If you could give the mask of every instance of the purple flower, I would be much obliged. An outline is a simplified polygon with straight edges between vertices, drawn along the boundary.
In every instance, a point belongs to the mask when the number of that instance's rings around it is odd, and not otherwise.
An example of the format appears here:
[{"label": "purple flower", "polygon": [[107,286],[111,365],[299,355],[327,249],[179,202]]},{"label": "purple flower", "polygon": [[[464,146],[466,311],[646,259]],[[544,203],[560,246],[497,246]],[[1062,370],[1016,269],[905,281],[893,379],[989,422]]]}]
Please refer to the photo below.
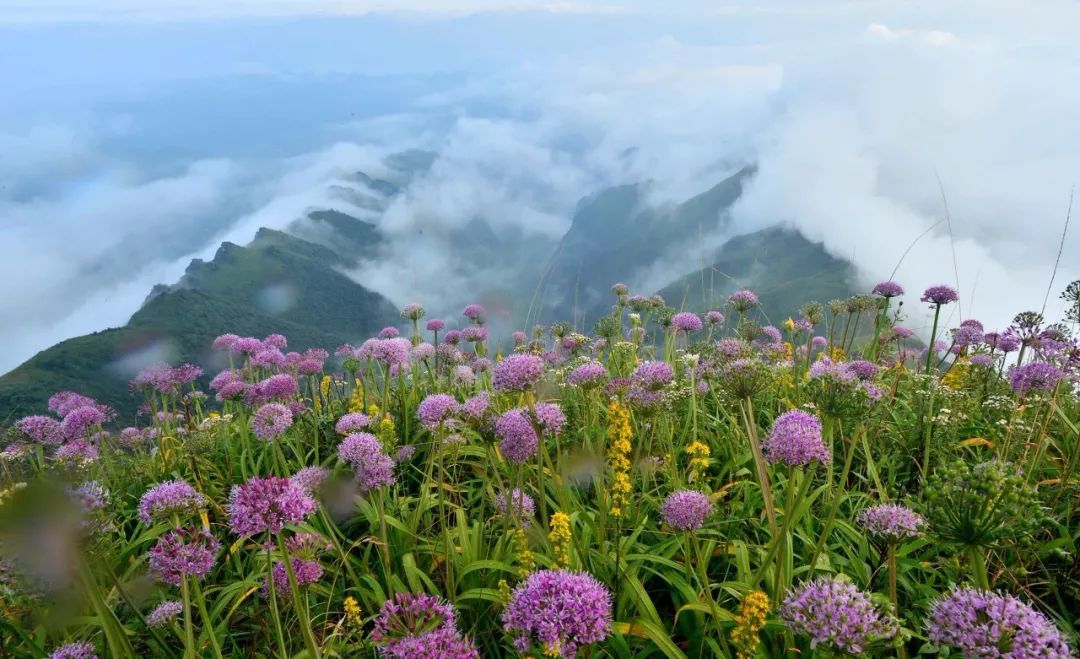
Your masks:
[{"label": "purple flower", "polygon": [[395,480],[393,472],[394,462],[384,451],[379,439],[370,433],[358,433],[345,438],[338,447],[338,455],[341,460],[349,464],[355,473],[360,490],[365,493],[386,486],[394,485]]},{"label": "purple flower", "polygon": [[213,567],[222,545],[208,532],[200,529],[174,529],[161,536],[149,553],[149,568],[158,580],[179,587],[184,576],[188,576],[200,579],[204,578]]},{"label": "purple flower", "polygon": [[527,336],[525,332],[519,330],[512,333],[512,338],[516,346],[524,344],[527,339]]},{"label": "purple flower", "polygon": [[533,388],[542,377],[544,373],[544,366],[543,361],[539,356],[528,354],[513,354],[505,358],[495,366],[492,376],[492,386],[496,391],[505,392],[522,392]]},{"label": "purple flower", "polygon": [[703,524],[705,520],[713,511],[713,504],[707,495],[693,490],[679,490],[669,495],[664,502],[661,511],[664,520],[669,526],[682,531],[693,531],[699,529]]},{"label": "purple flower", "polygon": [[408,462],[414,456],[416,449],[415,445],[409,444],[400,446],[397,450],[394,457],[394,462],[398,464]]},{"label": "purple flower", "polygon": [[941,306],[958,300],[958,293],[952,288],[945,285],[940,285],[927,288],[920,299],[924,302],[928,302],[937,306]]},{"label": "purple flower", "polygon": [[60,432],[65,438],[70,439],[84,437],[89,429],[95,426],[100,426],[106,419],[105,415],[97,406],[83,406],[71,410],[64,418],[60,425]]},{"label": "purple flower", "polygon": [[49,659],[98,659],[93,644],[89,642],[73,642],[59,647],[49,655]]},{"label": "purple flower", "polygon": [[415,303],[409,303],[404,306],[401,313],[403,318],[411,320],[418,320],[425,315],[425,311],[422,305]]},{"label": "purple flower", "polygon": [[421,657],[436,657],[448,659],[478,659],[479,655],[470,641],[461,637],[456,627],[456,617],[453,607],[436,596],[410,593],[396,593],[393,599],[385,601],[375,621],[371,636],[382,655],[392,659],[417,659]]},{"label": "purple flower", "polygon": [[408,366],[408,354],[411,344],[408,339],[400,338],[386,338],[375,341],[371,347],[371,356],[382,364],[387,367],[397,365]]},{"label": "purple flower", "polygon": [[96,460],[99,456],[99,448],[94,442],[85,438],[76,438],[69,441],[57,449],[55,453],[55,458],[63,460],[86,460],[91,461]]},{"label": "purple flower", "polygon": [[759,300],[757,295],[751,291],[747,290],[739,290],[731,294],[727,299],[729,305],[739,312],[745,312],[758,304]]},{"label": "purple flower", "polygon": [[469,319],[478,324],[482,324],[485,321],[487,314],[486,310],[481,305],[473,303],[466,306],[461,315]]},{"label": "purple flower", "polygon": [[958,650],[966,657],[1072,657],[1072,653],[1061,633],[1045,615],[1011,595],[962,587],[954,590],[936,603],[927,622],[930,641],[938,645],[949,646]]},{"label": "purple flower", "polygon": [[1018,366],[1010,367],[1009,374],[1010,386],[1014,392],[1022,397],[1033,391],[1052,391],[1065,376],[1061,370],[1052,365],[1042,362],[1031,362]]},{"label": "purple flower", "polygon": [[881,504],[863,510],[857,518],[858,522],[871,535],[879,536],[891,542],[919,537],[925,524],[924,518],[907,507],[897,504]]},{"label": "purple flower", "polygon": [[170,623],[182,614],[183,608],[182,602],[175,600],[172,600],[163,602],[153,609],[146,617],[147,624],[152,627],[157,627],[166,625]]},{"label": "purple flower", "polygon": [[457,414],[460,406],[453,396],[446,394],[430,394],[422,400],[417,409],[417,416],[421,423],[426,429],[434,431],[443,426]]},{"label": "purple flower", "polygon": [[285,401],[294,397],[298,391],[298,386],[295,378],[290,375],[284,374],[276,374],[256,384],[257,391],[262,399],[267,400],[276,400]]},{"label": "purple flower", "polygon": [[538,438],[534,427],[527,413],[522,409],[518,408],[506,412],[497,419],[495,428],[496,434],[500,439],[500,449],[504,457],[516,463],[523,463],[536,454],[538,447]]},{"label": "purple flower", "polygon": [[899,296],[904,294],[904,290],[900,284],[892,281],[883,281],[874,286],[871,293],[886,298],[890,298]]},{"label": "purple flower", "polygon": [[559,405],[555,403],[537,403],[534,408],[535,416],[541,431],[546,436],[557,436],[562,432],[566,422],[566,417]]},{"label": "purple flower", "polygon": [[984,340],[984,333],[980,328],[970,325],[962,325],[953,332],[953,341],[956,348],[960,348],[982,343]]},{"label": "purple flower", "polygon": [[789,591],[780,609],[780,618],[795,633],[811,637],[811,649],[823,644],[855,655],[861,654],[873,640],[892,638],[898,630],[896,621],[890,616],[877,610],[869,597],[848,581],[835,577],[824,577],[805,583]]},{"label": "purple flower", "polygon": [[822,336],[814,336],[811,341],[811,346],[814,348],[823,348],[827,346],[828,342],[826,338]]},{"label": "purple flower", "polygon": [[770,343],[776,345],[783,343],[783,337],[781,332],[778,328],[771,326],[765,326],[761,328],[761,332],[764,336],[764,339],[767,339],[766,343]]},{"label": "purple flower", "polygon": [[697,332],[703,330],[703,322],[699,316],[690,312],[681,312],[675,314],[671,319],[671,326],[674,330],[689,333]]},{"label": "purple flower", "polygon": [[879,369],[875,364],[866,360],[854,360],[847,365],[849,369],[859,380],[870,380],[876,375]]},{"label": "purple flower", "polygon": [[23,417],[15,425],[16,429],[30,439],[40,444],[51,445],[62,444],[65,438],[62,431],[60,422],[50,417],[39,415]]},{"label": "purple flower", "polygon": [[48,409],[61,417],[65,417],[73,410],[80,407],[94,407],[98,405],[94,400],[71,391],[62,391],[51,396],[48,402]]},{"label": "purple flower", "polygon": [[[324,569],[318,561],[295,557],[291,557],[291,563],[298,587],[301,588],[317,582],[323,577]],[[290,590],[287,568],[284,562],[276,561],[272,569],[275,591],[278,596],[282,596]],[[263,597],[269,597],[269,586],[268,581],[264,581],[262,588]]]},{"label": "purple flower", "polygon": [[674,378],[674,372],[671,366],[665,362],[659,361],[644,361],[635,369],[631,376],[632,383],[646,390],[655,391],[671,383]]},{"label": "purple flower", "polygon": [[138,507],[138,513],[140,520],[148,526],[156,520],[161,521],[168,520],[175,516],[182,518],[189,517],[207,505],[207,498],[184,481],[173,480],[160,483],[147,490],[141,498]]},{"label": "purple flower", "polygon": [[984,340],[988,346],[1004,353],[1015,352],[1021,347],[1021,339],[1010,331],[1002,333],[985,333]]},{"label": "purple flower", "polygon": [[724,323],[725,319],[724,315],[720,311],[716,310],[711,310],[705,313],[705,321],[710,325],[719,325]]},{"label": "purple flower", "polygon": [[547,653],[555,653],[567,658],[576,657],[579,647],[604,640],[610,630],[612,612],[611,595],[605,586],[589,574],[557,570],[541,570],[531,575],[514,589],[511,600],[502,615],[503,629],[515,636],[515,648],[524,655],[534,641]]},{"label": "purple flower", "polygon": [[293,415],[289,408],[279,403],[270,403],[259,408],[252,418],[251,425],[254,434],[259,438],[265,441],[270,441],[280,436],[292,425]]},{"label": "purple flower", "polygon": [[400,334],[399,330],[395,327],[384,327],[379,333],[379,339],[389,339],[398,338]]},{"label": "purple flower", "polygon": [[478,325],[472,325],[461,330],[461,336],[464,340],[475,343],[485,342],[488,338],[488,332],[485,327]]},{"label": "purple flower", "polygon": [[569,384],[586,388],[591,388],[596,387],[604,383],[608,376],[608,372],[604,366],[599,362],[595,361],[589,361],[575,368],[567,374],[566,380]]},{"label": "purple flower", "polygon": [[344,415],[340,418],[335,426],[335,431],[340,434],[348,434],[354,431],[361,430],[369,426],[372,420],[363,413],[356,412]]},{"label": "purple flower", "polygon": [[461,411],[466,418],[476,421],[483,421],[487,419],[490,405],[490,398],[488,392],[483,391],[465,401],[461,406]]},{"label": "purple flower", "polygon": [[654,410],[663,404],[663,396],[661,392],[647,389],[637,385],[632,385],[626,392],[626,399],[629,404],[635,408],[645,411]]},{"label": "purple flower", "polygon": [[264,345],[282,350],[287,347],[287,341],[286,337],[280,334],[271,334],[266,336],[263,340]]},{"label": "purple flower", "polygon": [[254,477],[245,483],[233,487],[230,494],[230,499],[227,509],[230,527],[233,533],[243,536],[269,532],[273,534],[280,533],[285,525],[299,523],[316,510],[317,505],[308,493],[287,478],[271,476],[269,477]]},{"label": "purple flower", "polygon": [[987,354],[976,354],[971,356],[970,361],[972,365],[983,367],[989,367],[993,365],[993,358]]},{"label": "purple flower", "polygon": [[784,464],[790,466],[803,466],[816,459],[827,464],[831,458],[830,451],[822,439],[822,428],[820,420],[816,416],[801,410],[791,410],[780,415],[775,420],[771,431],[762,443],[762,448],[766,461],[772,464]]},{"label": "purple flower", "polygon": [[847,384],[852,382],[857,379],[857,374],[846,362],[835,362],[827,356],[823,356],[810,366],[808,373],[810,378],[815,379],[824,379],[843,384]]},{"label": "purple flower", "polygon": [[230,333],[226,333],[215,338],[212,344],[212,348],[215,350],[225,350],[232,351],[236,343],[240,338],[238,335]]},{"label": "purple flower", "polygon": [[279,349],[271,347],[265,347],[250,357],[249,361],[250,365],[265,369],[277,369],[283,367],[286,359],[284,354]]},{"label": "purple flower", "polygon": [[424,362],[433,359],[436,353],[436,348],[431,344],[426,342],[422,342],[410,349],[409,354],[410,360],[414,363]]},{"label": "purple flower", "polygon": [[250,356],[264,349],[264,345],[262,341],[253,337],[241,337],[234,342],[233,346],[233,350],[238,353]]},{"label": "purple flower", "polygon": [[441,319],[434,318],[429,320],[426,324],[426,328],[428,331],[437,332],[443,330],[445,327],[445,322]]},{"label": "purple flower", "polygon": [[461,364],[454,367],[451,376],[453,381],[458,384],[467,385],[472,384],[475,380],[475,374],[472,368],[465,364]]},{"label": "purple flower", "polygon": [[326,468],[318,466],[308,466],[300,469],[289,478],[291,482],[309,494],[316,494],[330,473]]},{"label": "purple flower", "polygon": [[462,339],[462,333],[458,330],[451,330],[446,333],[444,340],[445,343],[451,345],[455,345],[459,343]]},{"label": "purple flower", "polygon": [[516,488],[510,493],[509,499],[513,502],[512,511],[508,501],[507,492],[501,492],[495,498],[494,504],[497,511],[505,516],[511,516],[515,517],[518,524],[523,527],[527,527],[531,524],[535,511],[535,504],[532,498],[527,494]]}]

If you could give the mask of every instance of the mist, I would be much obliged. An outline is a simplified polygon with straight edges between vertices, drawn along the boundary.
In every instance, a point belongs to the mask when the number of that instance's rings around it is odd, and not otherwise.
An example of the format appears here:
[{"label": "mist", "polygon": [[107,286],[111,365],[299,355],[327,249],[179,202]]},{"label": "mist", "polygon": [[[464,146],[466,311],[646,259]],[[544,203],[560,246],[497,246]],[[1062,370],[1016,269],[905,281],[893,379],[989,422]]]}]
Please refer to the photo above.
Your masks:
[{"label": "mist", "polygon": [[[261,226],[287,230],[312,209],[336,208],[376,224],[387,241],[380,258],[362,263],[347,274],[399,304],[416,301],[446,314],[521,270],[522,258],[551,252],[569,226],[579,200],[608,186],[650,180],[654,204],[683,202],[747,163],[758,166],[723,236],[687,237],[685,249],[650,263],[627,263],[628,282],[647,294],[697,267],[729,236],[779,224],[796,228],[857,268],[862,285],[893,277],[907,288],[908,326],[920,329],[926,320],[917,296],[929,284],[950,283],[962,293],[953,321],[974,316],[998,328],[1018,311],[1042,306],[1080,162],[1080,89],[1064,84],[1078,74],[1080,48],[1062,27],[1080,19],[1071,3],[958,3],[913,12],[902,3],[759,3],[724,7],[691,3],[676,13],[639,1],[571,11],[479,8],[465,16],[417,6],[411,14],[324,17],[160,16],[154,22],[81,15],[115,40],[114,48],[82,33],[67,58],[43,55],[45,79],[4,63],[16,112],[0,112],[0,277],[15,284],[0,300],[0,372],[62,339],[125,323],[155,283],[175,283],[192,257],[210,258],[223,240],[245,244]],[[416,147],[439,155],[434,164],[377,213],[355,207],[333,192],[358,171],[389,177],[385,156]],[[30,58],[79,30],[43,17],[0,29],[8,53]],[[1076,231],[1068,235],[1046,315],[1057,317],[1057,292],[1080,274]],[[514,248],[480,259],[462,258],[462,239],[479,226]],[[286,63],[275,40],[286,37],[294,44],[325,44]],[[73,111],[71,80],[90,78],[92,90]],[[80,74],[80,49],[95,51],[96,71]],[[189,63],[174,55],[196,44],[201,53]],[[234,45],[239,38],[253,46],[241,54]]]}]

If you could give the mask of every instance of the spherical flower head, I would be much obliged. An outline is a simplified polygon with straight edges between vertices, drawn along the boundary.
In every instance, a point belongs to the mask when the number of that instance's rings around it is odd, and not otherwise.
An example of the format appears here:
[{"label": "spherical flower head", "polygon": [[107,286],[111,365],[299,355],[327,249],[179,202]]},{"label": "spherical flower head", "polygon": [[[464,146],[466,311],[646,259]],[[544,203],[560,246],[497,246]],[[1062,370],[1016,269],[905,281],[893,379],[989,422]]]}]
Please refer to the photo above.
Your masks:
[{"label": "spherical flower head", "polygon": [[384,452],[382,445],[377,437],[369,433],[359,433],[346,437],[340,444],[338,450],[339,458],[350,465],[355,473],[360,491],[364,493],[383,487],[391,486],[396,481],[393,472],[394,460]]},{"label": "spherical flower head", "polygon": [[457,415],[460,407],[458,402],[453,396],[446,394],[430,394],[422,400],[417,409],[417,416],[421,423],[426,429],[434,431],[443,426]]},{"label": "spherical flower head", "polygon": [[260,399],[268,401],[275,400],[286,402],[295,397],[298,392],[298,386],[296,380],[293,376],[285,374],[276,374],[259,382],[255,386]]},{"label": "spherical flower head", "polygon": [[285,364],[285,356],[280,349],[272,347],[264,347],[249,357],[249,364],[252,366],[270,370],[282,368]]},{"label": "spherical flower head", "polygon": [[519,330],[512,333],[512,338],[516,346],[517,345],[521,345],[525,343],[527,339],[527,336],[525,332]]},{"label": "spherical flower head", "polygon": [[823,356],[812,364],[808,370],[808,374],[811,379],[822,379],[841,384],[849,384],[858,379],[856,371],[847,362],[835,362],[827,356]]},{"label": "spherical flower head", "polygon": [[461,331],[457,330],[451,330],[446,333],[444,339],[444,343],[451,345],[457,345],[462,339],[462,335]]},{"label": "spherical flower head", "polygon": [[73,410],[80,407],[93,407],[98,404],[92,399],[70,391],[62,391],[51,396],[48,402],[48,409],[61,417],[65,417]]},{"label": "spherical flower head", "polygon": [[996,345],[991,346],[1004,353],[1015,352],[1021,347],[1022,341],[1020,337],[1008,331],[999,336],[996,342]]},{"label": "spherical flower head", "polygon": [[490,409],[490,398],[487,391],[483,391],[465,401],[461,406],[461,411],[464,417],[470,420],[478,422],[482,422],[487,420]]},{"label": "spherical flower head", "polygon": [[804,466],[814,460],[827,463],[831,460],[830,450],[823,441],[821,422],[816,416],[802,410],[791,410],[777,417],[769,434],[762,443],[762,448],[766,461],[772,464],[782,464],[790,466]]},{"label": "spherical flower head", "polygon": [[954,590],[936,603],[927,622],[929,640],[938,645],[949,646],[959,651],[966,657],[1073,657],[1072,653],[1060,631],[1045,615],[1011,595],[962,587]]},{"label": "spherical flower head", "polygon": [[253,417],[251,423],[252,430],[257,437],[265,441],[270,441],[282,435],[293,424],[293,415],[288,407],[279,403],[270,403],[259,408]]},{"label": "spherical flower head", "polygon": [[394,462],[397,464],[401,464],[410,461],[415,454],[416,449],[415,445],[409,444],[398,447],[394,457]]},{"label": "spherical flower head", "polygon": [[409,303],[404,306],[401,313],[402,317],[409,320],[417,321],[425,315],[425,311],[421,304],[415,303]]},{"label": "spherical flower head", "polygon": [[879,369],[875,364],[866,360],[856,360],[848,363],[848,368],[859,380],[870,380],[876,375]]},{"label": "spherical flower head", "polygon": [[656,391],[671,383],[674,378],[674,371],[668,363],[660,361],[645,361],[638,365],[631,376],[632,383],[644,389],[651,391]]},{"label": "spherical flower head", "polygon": [[535,504],[533,499],[527,494],[516,488],[509,493],[501,491],[495,498],[495,509],[504,516],[511,516],[522,527],[528,527],[532,522],[535,511]]},{"label": "spherical flower head", "polygon": [[335,431],[339,434],[346,435],[356,431],[362,430],[371,424],[371,419],[365,414],[358,412],[354,412],[342,416],[335,425]]},{"label": "spherical flower head", "polygon": [[890,298],[897,297],[904,294],[904,290],[900,284],[892,281],[882,281],[874,286],[871,293],[886,298]]},{"label": "spherical flower head", "polygon": [[175,516],[183,519],[191,516],[208,505],[206,497],[184,481],[175,480],[160,483],[152,487],[144,493],[138,506],[138,515],[143,524],[150,525],[157,521],[169,521]]},{"label": "spherical flower head", "polygon": [[580,647],[604,640],[610,631],[612,614],[611,595],[605,586],[589,574],[557,570],[542,570],[532,574],[512,592],[510,601],[502,615],[504,629],[516,637],[515,646],[521,652],[526,652],[532,643],[536,643],[544,652],[568,658],[576,657]]},{"label": "spherical flower head", "polygon": [[245,483],[233,487],[230,494],[230,501],[227,507],[230,527],[233,533],[243,536],[265,533],[278,534],[287,525],[300,523],[317,508],[317,504],[308,492],[287,478],[272,476],[268,477],[254,477]]},{"label": "spherical flower head", "polygon": [[533,388],[544,375],[544,364],[542,359],[536,355],[526,354],[513,354],[505,358],[495,366],[492,376],[492,386],[497,391],[510,393],[527,391]]},{"label": "spherical flower head", "polygon": [[691,333],[701,331],[704,325],[700,317],[694,313],[688,312],[675,313],[671,320],[671,327],[676,331],[681,331],[687,333]]},{"label": "spherical flower head", "polygon": [[101,425],[106,419],[105,415],[97,406],[83,406],[71,410],[64,418],[60,425],[60,432],[65,438],[70,439],[84,437],[90,429]]},{"label": "spherical flower head", "polygon": [[896,620],[877,609],[868,596],[847,580],[835,577],[823,577],[806,583],[789,591],[780,609],[780,617],[794,633],[810,636],[812,649],[822,645],[856,655],[861,654],[873,641],[891,638],[898,632]]},{"label": "spherical flower head", "polygon": [[414,363],[420,363],[431,360],[435,357],[436,351],[435,347],[431,344],[426,342],[422,342],[410,349],[409,354],[410,361]]},{"label": "spherical flower head", "polygon": [[[321,564],[317,561],[292,556],[290,560],[298,587],[303,588],[317,582],[322,578],[324,570]],[[287,569],[285,563],[281,561],[276,561],[272,569],[276,596],[281,597],[290,592],[290,586]],[[261,591],[264,597],[269,597],[269,583],[264,581]]]},{"label": "spherical flower head", "polygon": [[549,437],[556,436],[562,433],[566,423],[566,417],[561,408],[557,403],[536,403],[534,410],[535,416],[541,431],[544,435]]},{"label": "spherical flower head", "polygon": [[408,355],[411,344],[408,339],[397,337],[395,338],[384,338],[376,340],[371,345],[371,357],[386,367],[390,367],[396,365],[408,365]]},{"label": "spherical flower head", "polygon": [[219,401],[234,400],[238,400],[247,396],[250,388],[248,384],[241,380],[234,380],[221,386],[215,398]]},{"label": "spherical flower head", "polygon": [[626,296],[629,292],[629,288],[627,284],[620,282],[616,282],[618,283],[613,284],[611,288],[612,293],[617,296],[620,297]]},{"label": "spherical flower head", "polygon": [[1065,376],[1061,370],[1050,364],[1043,362],[1031,362],[1018,366],[1010,367],[1009,374],[1010,386],[1014,392],[1021,396],[1026,395],[1034,391],[1052,391]]},{"label": "spherical flower head", "polygon": [[159,627],[167,625],[178,618],[183,613],[183,606],[182,602],[175,600],[172,600],[163,602],[157,606],[147,615],[146,621],[149,627]]},{"label": "spherical flower head", "polygon": [[495,428],[496,434],[500,439],[500,449],[504,457],[516,463],[523,463],[537,453],[539,441],[533,424],[525,410],[518,408],[509,411],[501,415],[496,421]]},{"label": "spherical flower head", "polygon": [[826,338],[822,336],[814,336],[811,341],[811,346],[814,348],[823,348],[827,346],[828,342]]},{"label": "spherical flower head", "polygon": [[399,330],[395,327],[390,326],[388,327],[384,327],[379,333],[379,339],[387,339],[398,338],[400,334]]},{"label": "spherical flower head", "polygon": [[40,444],[49,445],[63,444],[65,437],[61,429],[61,422],[51,417],[40,415],[33,415],[21,418],[15,425],[17,430],[31,440]]},{"label": "spherical flower head", "polygon": [[468,342],[479,343],[486,341],[488,338],[488,331],[485,327],[478,325],[472,325],[461,330],[461,337]]},{"label": "spherical flower head", "polygon": [[456,384],[467,385],[474,383],[476,377],[473,370],[470,366],[463,364],[455,366],[451,374],[451,378]]},{"label": "spherical flower head", "polygon": [[719,325],[725,323],[725,317],[719,310],[711,310],[705,313],[705,320],[708,325]]},{"label": "spherical flower head", "polygon": [[869,534],[880,537],[890,542],[898,542],[920,536],[925,525],[924,518],[907,507],[896,504],[881,504],[863,510],[858,517],[858,522]]},{"label": "spherical flower head", "polygon": [[98,655],[95,652],[93,644],[89,642],[75,642],[61,646],[55,650],[49,655],[49,659],[98,659]]},{"label": "spherical flower head", "polygon": [[213,567],[222,545],[208,532],[200,529],[174,529],[161,536],[149,553],[149,566],[151,571],[158,580],[179,587],[184,576],[203,579]]},{"label": "spherical flower head", "polygon": [[750,290],[739,290],[728,296],[727,300],[729,305],[738,312],[745,312],[757,305],[759,301],[758,296]]},{"label": "spherical flower head", "polygon": [[661,512],[665,522],[673,528],[682,531],[693,531],[701,528],[705,520],[713,511],[713,505],[709,497],[703,493],[691,490],[679,490],[669,495],[664,502]]},{"label": "spherical flower head", "polygon": [[778,328],[771,326],[765,326],[760,328],[762,334],[761,341],[768,344],[779,344],[783,342],[783,337],[781,332]]},{"label": "spherical flower head", "polygon": [[290,481],[304,491],[310,494],[314,494],[318,492],[325,481],[329,474],[328,469],[317,466],[308,466],[300,469],[290,477]]},{"label": "spherical flower head", "polygon": [[275,348],[281,350],[285,349],[287,346],[287,340],[285,336],[280,334],[274,334],[266,335],[262,342],[264,346]]},{"label": "spherical flower head", "polygon": [[977,344],[982,343],[984,339],[984,333],[978,327],[972,326],[964,326],[962,325],[953,332],[953,342],[955,348],[961,348]]},{"label": "spherical flower head", "polygon": [[921,301],[930,303],[937,306],[941,306],[958,300],[958,294],[956,290],[946,285],[940,285],[927,288],[920,299]]},{"label": "spherical flower head", "polygon": [[462,312],[462,316],[478,324],[482,324],[485,320],[487,316],[486,310],[481,305],[473,303],[466,306]]},{"label": "spherical flower head", "polygon": [[473,658],[479,656],[469,642],[461,639],[456,627],[456,616],[452,606],[438,597],[426,594],[396,593],[393,598],[384,602],[374,623],[371,637],[383,656],[404,659],[419,657]]},{"label": "spherical flower head", "polygon": [[600,362],[594,361],[589,361],[575,368],[567,374],[566,379],[567,383],[584,388],[594,388],[603,384],[606,380],[608,376],[608,371]]},{"label": "spherical flower head", "polygon": [[60,460],[69,460],[80,461],[78,460],[92,461],[98,459],[100,453],[97,444],[85,438],[81,438],[72,439],[57,449],[53,456]]},{"label": "spherical flower head", "polygon": [[992,366],[994,362],[993,358],[987,354],[975,354],[970,357],[970,362],[972,365],[981,367],[988,368]]},{"label": "spherical flower head", "polygon": [[212,344],[212,349],[219,350],[233,351],[235,344],[240,338],[238,335],[230,333],[225,333],[215,338]]},{"label": "spherical flower head", "polygon": [[442,331],[445,327],[445,320],[434,318],[427,321],[426,326],[427,331],[436,332]]}]

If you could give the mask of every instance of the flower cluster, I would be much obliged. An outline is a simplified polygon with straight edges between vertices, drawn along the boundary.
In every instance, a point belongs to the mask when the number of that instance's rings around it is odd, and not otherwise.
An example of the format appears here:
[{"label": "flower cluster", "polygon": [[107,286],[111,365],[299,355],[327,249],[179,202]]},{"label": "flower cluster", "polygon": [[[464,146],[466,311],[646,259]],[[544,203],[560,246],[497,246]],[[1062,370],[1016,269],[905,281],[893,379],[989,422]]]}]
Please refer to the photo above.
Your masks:
[{"label": "flower cluster", "polygon": [[615,518],[622,518],[632,490],[630,454],[632,450],[633,431],[630,421],[629,410],[617,400],[612,400],[608,407],[608,447],[607,454],[609,466],[611,470],[611,483],[609,495],[610,503],[609,513]]},{"label": "flower cluster", "polygon": [[316,510],[317,505],[308,492],[287,478],[269,476],[271,477],[255,477],[243,484],[237,485],[232,488],[227,509],[230,527],[233,533],[243,536],[264,533],[279,534],[286,525],[299,523]]},{"label": "flower cluster", "polygon": [[921,515],[904,506],[896,504],[881,504],[863,510],[858,517],[858,521],[868,533],[885,539],[890,542],[896,542],[917,537],[921,534],[925,521]]},{"label": "flower cluster", "polygon": [[384,602],[375,621],[371,637],[382,655],[394,659],[411,659],[421,657],[439,657],[447,659],[472,659],[480,656],[470,641],[462,637],[456,627],[456,615],[451,605],[432,595],[407,593],[397,593],[393,598]]},{"label": "flower cluster", "polygon": [[927,622],[930,642],[954,648],[967,657],[1068,657],[1073,656],[1061,633],[1047,617],[1027,604],[1010,595],[963,587],[954,590],[936,603]]},{"label": "flower cluster", "polygon": [[392,486],[395,481],[393,470],[395,461],[386,454],[378,437],[369,433],[359,433],[345,437],[338,448],[338,457],[350,465],[355,473],[360,490],[365,493],[382,487]]},{"label": "flower cluster", "polygon": [[693,490],[679,490],[669,495],[663,503],[661,512],[665,522],[673,528],[683,531],[693,531],[699,529],[703,524],[705,520],[714,510],[712,502],[707,495]]},{"label": "flower cluster", "polygon": [[830,449],[825,444],[822,437],[822,428],[820,420],[815,416],[802,410],[791,410],[775,418],[772,430],[762,443],[762,448],[766,461],[772,464],[782,464],[790,466],[804,466],[815,460],[826,463],[831,459]]},{"label": "flower cluster", "polygon": [[495,497],[495,506],[499,513],[509,517],[522,527],[527,527],[532,523],[532,519],[535,513],[535,503],[529,495],[516,488],[509,493],[503,491]]},{"label": "flower cluster", "polygon": [[611,595],[603,585],[589,574],[555,570],[543,570],[533,574],[512,592],[511,600],[502,615],[503,627],[513,635],[515,649],[524,655],[535,642],[548,654],[570,658],[577,656],[578,648],[605,639],[611,627]]},{"label": "flower cluster", "polygon": [[533,388],[544,375],[544,362],[539,356],[528,354],[515,354],[507,357],[496,365],[492,374],[492,386],[496,391],[513,393],[527,391]]},{"label": "flower cluster", "polygon": [[182,481],[166,481],[147,490],[141,498],[138,507],[138,514],[141,521],[145,524],[150,525],[156,520],[169,520],[175,516],[182,518],[188,517],[206,506],[207,498],[187,483]]},{"label": "flower cluster", "polygon": [[186,576],[201,579],[205,577],[214,566],[221,545],[208,531],[189,529],[175,529],[160,537],[149,553],[149,566],[152,573],[160,580],[174,586],[180,586],[182,579]]},{"label": "flower cluster", "polygon": [[742,601],[739,614],[735,615],[735,625],[731,633],[731,639],[737,650],[737,659],[755,659],[760,640],[759,633],[764,626],[771,604],[766,593],[762,591],[754,591],[747,594]]},{"label": "flower cluster", "polygon": [[823,645],[845,652],[856,655],[861,653],[877,640],[892,638],[898,631],[897,622],[890,616],[878,610],[868,596],[851,583],[840,578],[823,577],[805,583],[789,592],[780,608],[780,617],[794,633],[809,636],[812,648]]}]

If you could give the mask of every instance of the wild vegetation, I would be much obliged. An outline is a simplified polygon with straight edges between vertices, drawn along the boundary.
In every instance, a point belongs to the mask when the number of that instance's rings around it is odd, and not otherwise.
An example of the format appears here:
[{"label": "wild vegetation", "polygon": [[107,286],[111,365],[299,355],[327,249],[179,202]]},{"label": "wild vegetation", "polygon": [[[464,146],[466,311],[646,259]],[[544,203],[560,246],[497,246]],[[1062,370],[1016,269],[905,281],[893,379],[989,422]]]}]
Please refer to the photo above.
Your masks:
[{"label": "wild vegetation", "polygon": [[1009,327],[992,330],[973,318],[948,324],[958,294],[947,286],[932,287],[921,296],[934,315],[927,343],[903,326],[897,282],[883,282],[866,295],[803,306],[778,327],[765,325],[755,293],[737,290],[721,307],[698,316],[614,285],[615,306],[588,337],[561,323],[516,334],[503,352],[489,336],[483,307],[467,306],[458,330],[413,304],[403,309],[404,335],[390,326],[362,345],[289,352],[286,337],[222,335],[212,345],[229,363],[201,393],[199,365],[154,365],[130,384],[144,401],[140,425],[117,428],[112,409],[78,392],[60,391],[39,414],[17,420],[6,432],[0,467],[0,648],[17,657],[484,656],[700,657],[875,656],[1072,657],[1080,611],[1080,477],[1080,343],[1072,334],[1080,319],[1080,281],[1062,293],[1070,312],[1059,323],[1022,311]]}]

